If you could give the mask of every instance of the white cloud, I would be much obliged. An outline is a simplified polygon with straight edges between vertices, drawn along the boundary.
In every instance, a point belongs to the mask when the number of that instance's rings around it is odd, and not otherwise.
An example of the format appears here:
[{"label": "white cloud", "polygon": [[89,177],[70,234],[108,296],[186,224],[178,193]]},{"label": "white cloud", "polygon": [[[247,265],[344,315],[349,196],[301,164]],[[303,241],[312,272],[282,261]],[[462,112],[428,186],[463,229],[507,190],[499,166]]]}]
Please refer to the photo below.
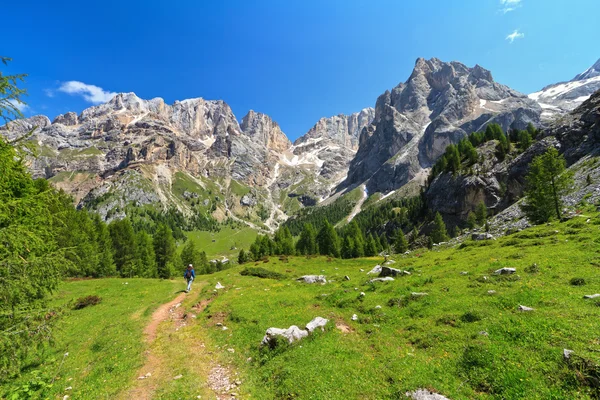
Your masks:
[{"label": "white cloud", "polygon": [[55,95],[54,90],[50,89],[44,89],[44,93],[45,93],[47,97],[53,98]]},{"label": "white cloud", "polygon": [[524,33],[519,32],[519,30],[517,29],[510,34],[506,36],[506,40],[509,40],[511,44],[512,43],[517,39],[521,39],[525,37]]},{"label": "white cloud", "polygon": [[15,100],[11,100],[13,99],[9,100],[8,100],[15,108],[21,112],[23,112],[29,108],[29,107],[27,104],[19,103]]},{"label": "white cloud", "polygon": [[502,4],[502,8],[501,10],[503,14],[510,12],[515,10],[521,6],[521,1],[523,0],[500,0],[501,6]]},{"label": "white cloud", "polygon": [[59,91],[73,95],[80,95],[87,101],[94,104],[98,104],[106,102],[116,95],[116,93],[106,91],[98,86],[86,84],[82,82],[76,81],[70,81],[62,83],[58,90]]}]

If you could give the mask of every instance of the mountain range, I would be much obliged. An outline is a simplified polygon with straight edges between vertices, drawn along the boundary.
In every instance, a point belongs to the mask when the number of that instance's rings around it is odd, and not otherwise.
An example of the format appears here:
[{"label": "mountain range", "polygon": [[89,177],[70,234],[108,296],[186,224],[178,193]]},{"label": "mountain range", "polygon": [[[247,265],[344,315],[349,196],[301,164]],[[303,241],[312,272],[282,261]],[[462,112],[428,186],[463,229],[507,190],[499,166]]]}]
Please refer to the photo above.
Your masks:
[{"label": "mountain range", "polygon": [[356,113],[320,119],[307,133],[291,143],[279,125],[268,115],[250,110],[239,122],[229,106],[222,100],[190,99],[167,104],[160,98],[144,100],[131,93],[119,93],[106,103],[86,109],[79,114],[71,112],[58,116],[52,121],[42,115],[11,122],[0,129],[0,133],[11,140],[27,135],[37,154],[29,160],[33,176],[47,178],[56,186],[73,195],[78,205],[96,211],[107,220],[123,217],[132,207],[175,208],[185,215],[195,214],[219,221],[233,219],[261,230],[272,231],[283,221],[303,208],[327,202],[360,186],[366,195],[378,192],[389,195],[410,184],[417,188],[425,182],[429,169],[449,144],[457,142],[471,132],[483,130],[489,123],[497,123],[504,129],[524,129],[530,123],[538,127],[546,126],[575,108],[600,88],[600,61],[570,81],[547,86],[538,92],[526,95],[494,81],[491,72],[478,65],[470,68],[461,63],[419,58],[408,80],[377,97],[374,108],[366,108]]}]

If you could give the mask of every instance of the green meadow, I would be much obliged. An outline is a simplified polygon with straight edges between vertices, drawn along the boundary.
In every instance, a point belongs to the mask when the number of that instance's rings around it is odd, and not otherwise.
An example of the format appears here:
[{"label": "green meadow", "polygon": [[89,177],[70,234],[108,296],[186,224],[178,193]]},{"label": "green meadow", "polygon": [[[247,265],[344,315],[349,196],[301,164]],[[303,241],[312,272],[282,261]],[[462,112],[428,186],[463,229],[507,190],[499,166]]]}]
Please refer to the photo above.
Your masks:
[{"label": "green meadow", "polygon": [[[592,208],[566,222],[542,225],[494,240],[465,243],[412,251],[408,256],[396,256],[391,266],[411,273],[389,282],[368,282],[377,275],[366,275],[382,258],[340,260],[321,257],[276,257],[235,267],[211,275],[199,276],[193,290],[179,307],[184,323],[168,321],[160,325],[155,343],[148,345],[143,340],[143,330],[156,306],[174,299],[184,282],[174,281],[106,279],[65,282],[52,301],[57,307],[84,295],[102,296],[102,303],[79,310],[66,309],[55,327],[56,342],[16,381],[0,389],[5,398],[36,379],[56,379],[51,389],[39,390],[43,398],[59,398],[68,393],[73,399],[122,398],[135,386],[149,346],[160,362],[159,372],[152,376],[154,399],[215,398],[207,379],[216,365],[225,366],[231,379],[242,383],[230,391],[238,398],[273,399],[400,399],[416,388],[428,388],[453,399],[597,399],[592,379],[600,372],[600,299],[583,299],[584,295],[600,293],[600,216]],[[304,326],[317,315],[330,320],[323,330],[292,344],[280,340],[274,348],[259,345],[268,327]],[[328,284],[303,284],[295,279],[306,274],[326,275]],[[564,348],[587,361],[574,368],[562,358]],[[260,268],[277,274],[255,274],[274,278],[240,274],[245,268]],[[495,275],[493,271],[505,267],[517,269],[513,275]],[[519,311],[519,305],[531,307],[533,311]],[[226,288],[215,290],[218,281]],[[229,244],[213,252],[226,251]]]}]

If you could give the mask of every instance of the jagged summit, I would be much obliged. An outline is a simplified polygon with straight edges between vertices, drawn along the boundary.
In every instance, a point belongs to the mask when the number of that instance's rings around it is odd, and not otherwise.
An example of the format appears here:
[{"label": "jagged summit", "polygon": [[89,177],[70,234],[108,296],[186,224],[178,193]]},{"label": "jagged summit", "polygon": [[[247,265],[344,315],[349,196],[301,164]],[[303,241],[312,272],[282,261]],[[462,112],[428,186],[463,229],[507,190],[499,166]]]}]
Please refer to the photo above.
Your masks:
[{"label": "jagged summit", "polygon": [[386,192],[397,189],[412,180],[424,177],[423,170],[431,165],[442,153],[448,144],[455,143],[470,132],[482,129],[489,123],[498,122],[505,130],[511,127],[524,128],[529,122],[539,124],[540,107],[524,95],[493,80],[491,72],[478,65],[471,68],[457,61],[444,62],[436,58],[428,59],[418,58],[408,80],[385,92],[377,99],[374,122],[364,130],[360,138],[360,147],[349,168],[348,177],[341,188],[350,187],[366,182],[370,193],[379,191]]}]

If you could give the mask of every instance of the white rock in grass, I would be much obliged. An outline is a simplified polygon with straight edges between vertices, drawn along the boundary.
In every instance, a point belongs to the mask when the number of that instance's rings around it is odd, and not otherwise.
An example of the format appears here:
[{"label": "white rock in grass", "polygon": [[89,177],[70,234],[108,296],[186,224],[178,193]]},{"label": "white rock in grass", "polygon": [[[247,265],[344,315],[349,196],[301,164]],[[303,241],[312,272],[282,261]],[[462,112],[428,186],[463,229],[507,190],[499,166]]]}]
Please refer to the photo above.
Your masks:
[{"label": "white rock in grass", "polygon": [[506,275],[513,274],[517,271],[516,270],[515,268],[509,268],[505,267],[495,271],[494,274],[499,275]]},{"label": "white rock in grass", "polygon": [[308,336],[308,331],[302,330],[298,327],[292,324],[288,329],[272,328],[267,329],[266,333],[261,343],[261,344],[265,345],[270,343],[277,337],[283,337],[288,340],[289,343],[292,343],[305,337]]},{"label": "white rock in grass", "polygon": [[534,311],[534,309],[533,308],[522,305],[518,305],[520,306],[518,307],[519,311],[527,312]]},{"label": "white rock in grass", "polygon": [[377,265],[370,271],[366,273],[369,274],[378,274],[380,273],[382,269],[381,265]]},{"label": "white rock in grass", "polygon": [[180,374],[176,376],[172,379],[174,380],[177,380],[182,378],[184,376]]},{"label": "white rock in grass", "polygon": [[430,391],[426,389],[417,389],[416,391],[412,392],[408,392],[407,391],[406,396],[413,400],[449,400],[448,398],[444,396]]},{"label": "white rock in grass", "polygon": [[352,321],[357,321],[358,319],[358,318],[357,314],[353,314],[351,318]]},{"label": "white rock in grass", "polygon": [[490,295],[496,294],[496,291],[494,290],[489,290],[486,292]]},{"label": "white rock in grass", "polygon": [[467,271],[464,271],[460,272],[460,275],[468,275],[468,272]]},{"label": "white rock in grass", "polygon": [[364,291],[363,293],[362,291],[359,295],[360,297],[364,297],[365,295]]},{"label": "white rock in grass", "polygon": [[224,289],[224,286],[219,282],[218,281],[215,287],[215,289]]},{"label": "white rock in grass", "polygon": [[383,307],[381,305],[377,305],[376,307],[375,305],[375,309],[380,309]]},{"label": "white rock in grass", "polygon": [[411,295],[413,297],[421,297],[428,296],[428,293],[420,292],[412,292]]},{"label": "white rock in grass", "polygon": [[563,356],[565,360],[566,360],[570,359],[571,355],[575,352],[573,350],[565,349],[563,351]]},{"label": "white rock in grass", "polygon": [[312,284],[316,283],[325,284],[327,283],[326,277],[323,275],[306,275],[297,279],[297,281],[301,281],[305,283]]},{"label": "white rock in grass", "polygon": [[586,299],[592,299],[600,297],[600,294],[594,294],[592,295],[584,295],[583,298]]},{"label": "white rock in grass", "polygon": [[320,327],[322,331],[324,331],[324,327],[328,322],[328,320],[321,317],[316,317],[306,325],[306,330],[310,333],[311,333],[316,329]]},{"label": "white rock in grass", "polygon": [[344,278],[347,282],[348,281],[350,280],[350,277],[346,275]]},{"label": "white rock in grass", "polygon": [[377,282],[394,281],[394,278],[388,276],[388,277],[375,278],[368,281],[372,283]]}]

